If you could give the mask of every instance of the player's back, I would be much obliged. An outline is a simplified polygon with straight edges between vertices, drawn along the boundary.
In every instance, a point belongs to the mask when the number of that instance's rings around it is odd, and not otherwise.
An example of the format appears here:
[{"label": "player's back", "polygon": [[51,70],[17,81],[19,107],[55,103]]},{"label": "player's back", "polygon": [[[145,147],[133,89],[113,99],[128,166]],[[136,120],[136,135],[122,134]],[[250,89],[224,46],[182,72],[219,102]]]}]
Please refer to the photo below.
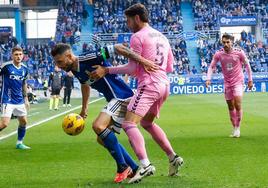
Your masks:
[{"label": "player's back", "polygon": [[87,84],[98,91],[98,92],[103,93],[103,94],[107,101],[109,101],[114,98],[119,99],[125,99],[129,98],[133,96],[133,92],[123,80],[117,75],[108,74],[104,76],[104,77],[97,80],[98,79],[90,79],[87,73],[92,71],[96,69],[91,66],[96,65],[101,65],[107,67],[107,66],[111,66],[110,63],[106,62],[102,62],[102,60],[91,62],[90,58],[86,58],[82,56],[79,56],[79,70],[77,71],[72,71],[75,76],[79,80],[81,84]]},{"label": "player's back", "polygon": [[160,69],[156,71],[149,74],[144,70],[143,66],[139,65],[138,66],[136,74],[139,84],[148,84],[152,82],[164,82],[169,83],[166,73],[173,71],[173,65],[174,57],[173,57],[169,42],[168,40],[163,34],[149,26],[146,26],[139,31],[134,34],[131,38],[130,45],[133,50],[145,58],[159,65]]}]

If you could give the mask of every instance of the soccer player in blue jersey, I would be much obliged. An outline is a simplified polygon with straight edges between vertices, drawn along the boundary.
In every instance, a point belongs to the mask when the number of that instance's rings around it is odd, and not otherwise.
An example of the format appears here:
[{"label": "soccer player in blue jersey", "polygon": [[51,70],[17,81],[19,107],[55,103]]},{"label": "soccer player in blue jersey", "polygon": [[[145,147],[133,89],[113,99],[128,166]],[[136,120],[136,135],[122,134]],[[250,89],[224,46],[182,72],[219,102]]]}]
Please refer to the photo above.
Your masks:
[{"label": "soccer player in blue jersey", "polygon": [[27,96],[27,87],[26,80],[28,73],[27,67],[22,64],[23,52],[22,48],[16,46],[12,50],[12,55],[13,61],[5,63],[1,66],[0,73],[2,77],[1,100],[1,112],[2,112],[0,124],[0,131],[7,127],[10,121],[12,114],[17,117],[19,122],[18,131],[18,140],[16,146],[17,149],[31,149],[22,142],[26,132],[27,118],[27,109],[29,109],[29,102]]},{"label": "soccer player in blue jersey", "polygon": [[156,69],[151,63],[151,62],[141,57],[122,45],[108,46],[99,51],[78,56],[74,55],[69,45],[65,44],[58,44],[52,49],[51,53],[57,66],[67,72],[71,71],[81,84],[82,98],[82,108],[80,114],[83,118],[87,118],[88,102],[90,94],[90,87],[95,89],[103,94],[108,103],[103,109],[93,123],[93,129],[98,136],[99,141],[103,143],[117,163],[117,173],[114,180],[116,183],[120,183],[137,170],[138,166],[130,156],[122,145],[118,141],[114,133],[115,132],[119,133],[121,128],[121,124],[124,119],[128,103],[133,95],[132,91],[118,75],[112,75],[108,74],[104,77],[100,79],[92,79],[89,77],[89,73],[96,69],[93,67],[96,65],[111,66],[111,64],[106,61],[104,61],[116,52],[121,55],[123,55],[145,65],[147,70],[152,70]]}]

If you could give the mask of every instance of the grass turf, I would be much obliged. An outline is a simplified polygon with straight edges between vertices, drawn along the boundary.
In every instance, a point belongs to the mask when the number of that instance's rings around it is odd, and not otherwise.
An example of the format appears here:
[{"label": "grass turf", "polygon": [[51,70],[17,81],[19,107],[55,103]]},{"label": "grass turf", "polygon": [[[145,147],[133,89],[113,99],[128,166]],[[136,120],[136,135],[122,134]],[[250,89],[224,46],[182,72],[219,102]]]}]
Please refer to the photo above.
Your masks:
[{"label": "grass turf", "polygon": [[[137,185],[129,185],[125,183],[117,185],[112,182],[115,174],[115,163],[106,150],[105,150],[95,142],[96,137],[91,129],[91,123],[104,105],[105,101],[100,101],[90,105],[86,128],[80,135],[72,137],[65,134],[62,130],[60,117],[28,130],[24,142],[33,148],[28,151],[20,151],[15,149],[16,136],[0,141],[0,187],[55,187],[59,188],[74,187],[183,187],[187,188],[228,187],[232,188],[249,187],[268,187],[268,112],[267,93],[249,93],[244,96],[243,106],[244,114],[241,130],[241,138],[235,139],[227,137],[231,132],[231,126],[228,115],[227,108],[222,95],[189,95],[171,96],[161,111],[161,118],[156,121],[165,131],[175,150],[185,159],[185,164],[181,170],[179,177],[171,178],[166,176],[168,169],[168,159],[146,132],[142,130],[145,137],[147,150],[151,162],[155,165],[157,170],[155,175],[147,178]],[[34,115],[33,108],[37,114],[29,117],[31,123],[51,116],[64,110],[63,108],[58,112],[47,112],[47,104],[39,104],[34,106],[30,112]],[[135,156],[130,147],[125,134],[121,133],[118,138],[133,156]],[[3,131],[0,136],[16,129],[16,123],[12,122],[9,128]],[[77,99],[74,104],[80,104]]]}]

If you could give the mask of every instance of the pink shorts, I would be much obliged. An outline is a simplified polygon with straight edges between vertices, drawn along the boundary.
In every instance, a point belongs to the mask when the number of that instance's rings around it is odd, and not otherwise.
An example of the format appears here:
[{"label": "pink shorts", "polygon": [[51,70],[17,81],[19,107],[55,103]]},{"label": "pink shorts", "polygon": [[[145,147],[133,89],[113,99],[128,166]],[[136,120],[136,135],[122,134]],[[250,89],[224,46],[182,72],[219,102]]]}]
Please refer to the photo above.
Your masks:
[{"label": "pink shorts", "polygon": [[231,100],[235,98],[233,97],[240,96],[242,97],[243,95],[243,85],[233,85],[235,86],[225,87],[224,91],[225,95],[225,99],[227,100]]},{"label": "pink shorts", "polygon": [[143,117],[148,113],[154,114],[157,117],[159,117],[160,109],[162,105],[169,95],[169,85],[168,85],[164,83],[152,83],[148,85],[139,86],[136,93],[135,94],[132,98],[128,106],[128,111],[130,111],[142,117]]}]

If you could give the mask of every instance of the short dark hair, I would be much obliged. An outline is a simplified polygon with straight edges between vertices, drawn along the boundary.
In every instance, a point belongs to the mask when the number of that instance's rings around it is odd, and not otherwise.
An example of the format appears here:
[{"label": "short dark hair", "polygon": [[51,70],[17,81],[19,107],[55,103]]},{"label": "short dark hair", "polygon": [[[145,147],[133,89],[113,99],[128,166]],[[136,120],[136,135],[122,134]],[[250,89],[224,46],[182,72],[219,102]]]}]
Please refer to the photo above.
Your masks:
[{"label": "short dark hair", "polygon": [[16,46],[12,48],[12,55],[15,51],[19,51],[23,52],[23,50],[20,46]]},{"label": "short dark hair", "polygon": [[139,15],[139,16],[141,20],[141,21],[145,22],[149,22],[149,13],[145,6],[143,4],[139,3],[138,3],[136,4],[135,4],[126,9],[124,13],[125,13],[126,16],[130,17],[134,17],[135,15]]},{"label": "short dark hair", "polygon": [[58,43],[58,45],[57,43],[51,51],[51,55],[54,57],[57,55],[61,55],[66,52],[66,51],[71,49],[70,45],[63,43]]},{"label": "short dark hair", "polygon": [[230,39],[232,41],[234,41],[234,36],[230,35],[232,34],[224,33],[222,36],[222,40],[223,38]]}]

